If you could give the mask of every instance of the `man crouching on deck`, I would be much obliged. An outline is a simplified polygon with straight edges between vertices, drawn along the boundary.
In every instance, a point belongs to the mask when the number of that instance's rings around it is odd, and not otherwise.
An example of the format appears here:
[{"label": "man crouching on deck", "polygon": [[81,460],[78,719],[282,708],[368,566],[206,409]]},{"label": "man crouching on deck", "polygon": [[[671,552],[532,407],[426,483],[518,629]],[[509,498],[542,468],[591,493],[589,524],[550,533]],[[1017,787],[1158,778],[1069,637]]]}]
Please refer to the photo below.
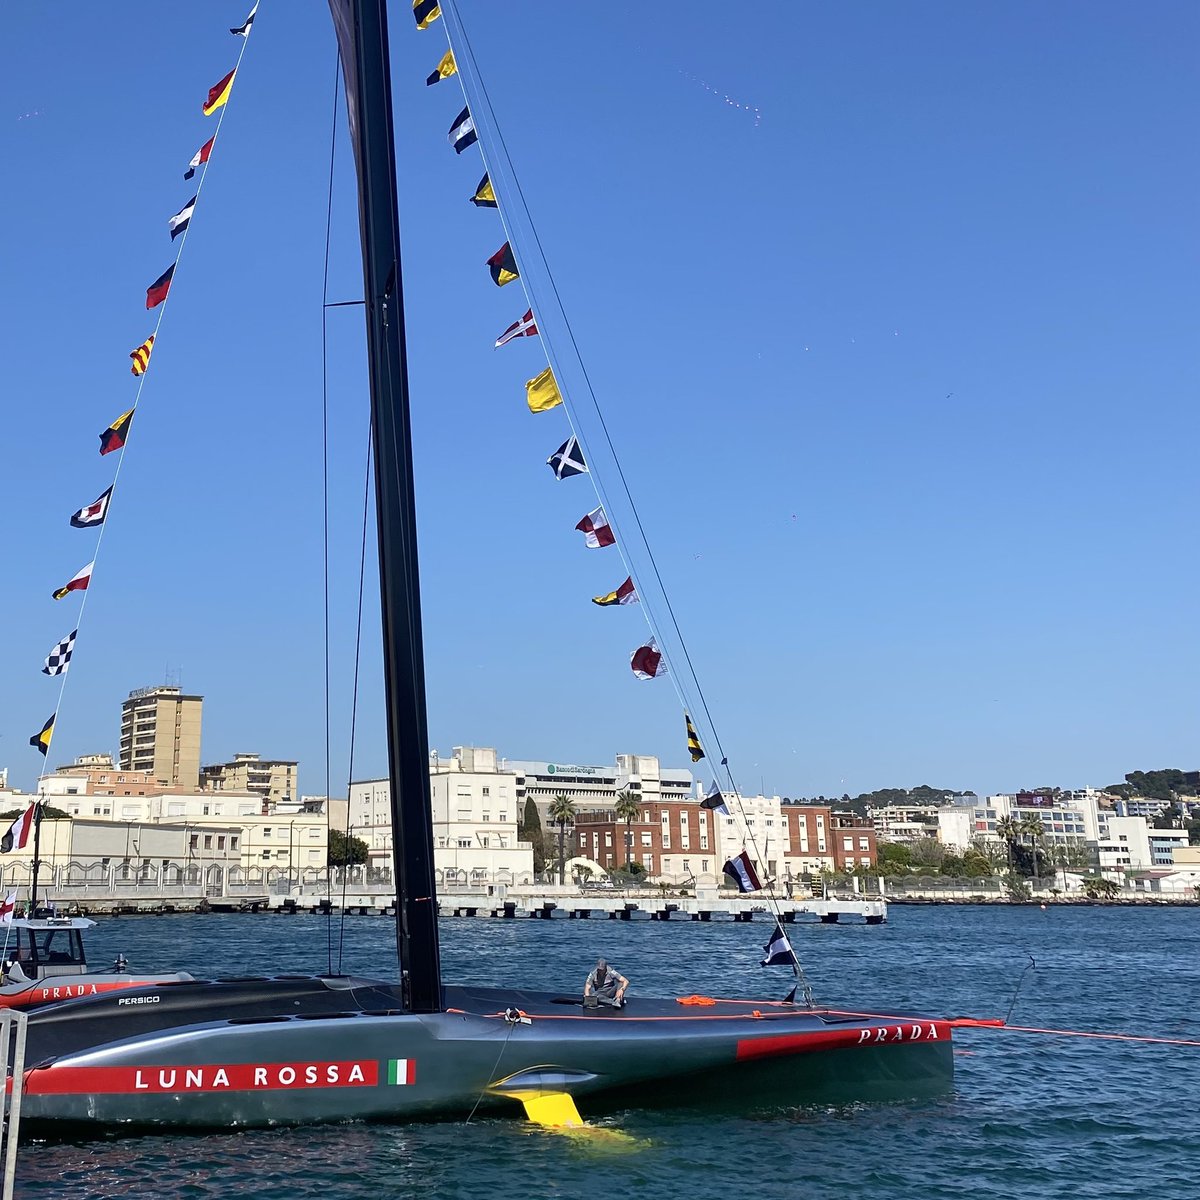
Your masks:
[{"label": "man crouching on deck", "polygon": [[584,1003],[586,1007],[593,1007],[598,1004],[602,1004],[613,1007],[623,1007],[625,993],[629,985],[627,979],[608,965],[604,958],[599,958],[594,971],[589,974],[585,982],[584,993]]}]

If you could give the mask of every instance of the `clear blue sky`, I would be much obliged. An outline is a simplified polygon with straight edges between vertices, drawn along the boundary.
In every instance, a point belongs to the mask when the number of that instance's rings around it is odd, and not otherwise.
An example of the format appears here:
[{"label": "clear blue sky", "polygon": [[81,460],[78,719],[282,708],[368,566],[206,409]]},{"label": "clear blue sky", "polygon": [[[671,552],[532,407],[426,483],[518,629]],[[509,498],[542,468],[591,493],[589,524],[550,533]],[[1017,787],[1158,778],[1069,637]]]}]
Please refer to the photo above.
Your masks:
[{"label": "clear blue sky", "polygon": [[[461,0],[488,87],[733,767],[742,786],[798,795],[929,784],[987,791],[1042,784],[1105,785],[1133,768],[1197,767],[1197,269],[1195,129],[1200,12],[1193,3],[805,4],[792,1],[589,5]],[[325,5],[264,0],[178,273],[102,550],[49,764],[117,746],[120,700],[172,670],[206,698],[204,760],[247,750],[301,760],[302,790],[322,793],[320,300],[334,43]],[[234,64],[246,0],[198,5],[12,6],[0,13],[5,456],[0,658],[0,765],[31,787],[41,762],[25,742],[53,708],[58,684],[38,673],[44,653],[72,627],[79,601],[48,596],[89,558],[93,537],[66,522],[112,480],[96,435],[133,401],[127,355],[153,328],[143,292],[173,258],[165,221],[193,194],[180,174],[215,124],[198,111],[208,88]],[[666,681],[635,682],[627,658],[645,634],[638,611],[590,605],[625,576],[613,551],[585,551],[572,525],[594,502],[585,479],[555,484],[542,461],[566,435],[561,413],[529,415],[521,385],[546,363],[537,341],[490,348],[526,305],[516,286],[494,289],[482,264],[504,239],[496,216],[466,203],[482,170],[474,149],[456,159],[444,135],[462,102],[456,81],[423,84],[446,45],[441,23],[418,35],[405,2],[392,4],[392,35],[433,745],[490,744],[509,756],[604,762],[623,749],[686,764],[678,702]],[[344,791],[366,386],[361,313],[345,308],[331,318],[334,492],[334,793]],[[352,170],[343,152],[336,187],[332,298],[361,296]],[[376,616],[371,608],[356,776],[383,771]]]}]

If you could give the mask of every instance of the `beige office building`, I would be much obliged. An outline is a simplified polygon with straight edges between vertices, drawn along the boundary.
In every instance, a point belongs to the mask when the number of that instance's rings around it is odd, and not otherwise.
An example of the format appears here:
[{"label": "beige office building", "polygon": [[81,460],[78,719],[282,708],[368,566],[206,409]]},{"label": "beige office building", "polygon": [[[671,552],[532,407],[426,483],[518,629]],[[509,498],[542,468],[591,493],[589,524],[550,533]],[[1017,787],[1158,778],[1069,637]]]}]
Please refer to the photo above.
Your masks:
[{"label": "beige office building", "polygon": [[148,772],[158,783],[166,786],[196,787],[199,781],[202,704],[202,696],[184,695],[178,686],[157,686],[132,691],[122,706],[119,765],[121,770]]}]

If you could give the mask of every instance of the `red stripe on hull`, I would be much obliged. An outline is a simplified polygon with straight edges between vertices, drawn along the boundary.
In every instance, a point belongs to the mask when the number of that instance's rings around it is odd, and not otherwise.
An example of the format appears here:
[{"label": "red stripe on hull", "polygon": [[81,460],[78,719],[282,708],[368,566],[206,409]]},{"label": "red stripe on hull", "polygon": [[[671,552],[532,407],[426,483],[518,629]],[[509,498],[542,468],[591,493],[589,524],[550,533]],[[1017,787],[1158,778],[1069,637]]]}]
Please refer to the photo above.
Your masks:
[{"label": "red stripe on hull", "polygon": [[35,985],[18,992],[0,992],[0,1008],[24,1008],[84,996],[89,996],[134,987],[142,987],[154,984],[155,980],[131,979],[127,981],[107,982],[90,982],[75,984]]},{"label": "red stripe on hull", "polygon": [[912,1021],[878,1026],[835,1028],[813,1032],[742,1039],[737,1044],[737,1060],[741,1061],[834,1049],[869,1045],[876,1046],[920,1042],[951,1041],[952,1027],[948,1021]]},{"label": "red stripe on hull", "polygon": [[373,1060],[336,1062],[156,1066],[84,1067],[54,1066],[29,1072],[25,1080],[25,1092],[31,1095],[68,1094],[160,1094],[175,1095],[218,1092],[300,1090],[319,1088],[374,1087],[379,1082],[379,1063]]}]

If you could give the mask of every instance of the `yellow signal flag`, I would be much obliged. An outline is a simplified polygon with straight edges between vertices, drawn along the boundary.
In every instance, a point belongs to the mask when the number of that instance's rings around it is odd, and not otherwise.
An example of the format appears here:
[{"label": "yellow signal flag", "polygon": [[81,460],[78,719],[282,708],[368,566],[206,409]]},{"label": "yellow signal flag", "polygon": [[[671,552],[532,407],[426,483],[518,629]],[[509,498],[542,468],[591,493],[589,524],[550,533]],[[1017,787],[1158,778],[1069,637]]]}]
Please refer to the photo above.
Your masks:
[{"label": "yellow signal flag", "polygon": [[457,66],[452,51],[448,50],[438,64],[436,68],[426,79],[426,85],[430,86],[457,73]]},{"label": "yellow signal flag", "polygon": [[563,399],[558,387],[551,368],[547,368],[533,379],[526,382],[527,400],[530,411],[536,413],[547,411],[563,403]]},{"label": "yellow signal flag", "polygon": [[431,23],[441,15],[439,0],[413,0],[413,13],[419,30],[427,29]]},{"label": "yellow signal flag", "polygon": [[478,207],[487,207],[496,208],[498,205],[493,186],[489,174],[485,173],[480,181],[474,194],[471,198],[471,202]]},{"label": "yellow signal flag", "polygon": [[685,713],[687,744],[691,759],[695,763],[706,757],[694,726],[689,714]]},{"label": "yellow signal flag", "polygon": [[135,376],[141,376],[147,368],[155,339],[154,335],[150,335],[142,345],[129,354],[132,360],[131,373]]}]

